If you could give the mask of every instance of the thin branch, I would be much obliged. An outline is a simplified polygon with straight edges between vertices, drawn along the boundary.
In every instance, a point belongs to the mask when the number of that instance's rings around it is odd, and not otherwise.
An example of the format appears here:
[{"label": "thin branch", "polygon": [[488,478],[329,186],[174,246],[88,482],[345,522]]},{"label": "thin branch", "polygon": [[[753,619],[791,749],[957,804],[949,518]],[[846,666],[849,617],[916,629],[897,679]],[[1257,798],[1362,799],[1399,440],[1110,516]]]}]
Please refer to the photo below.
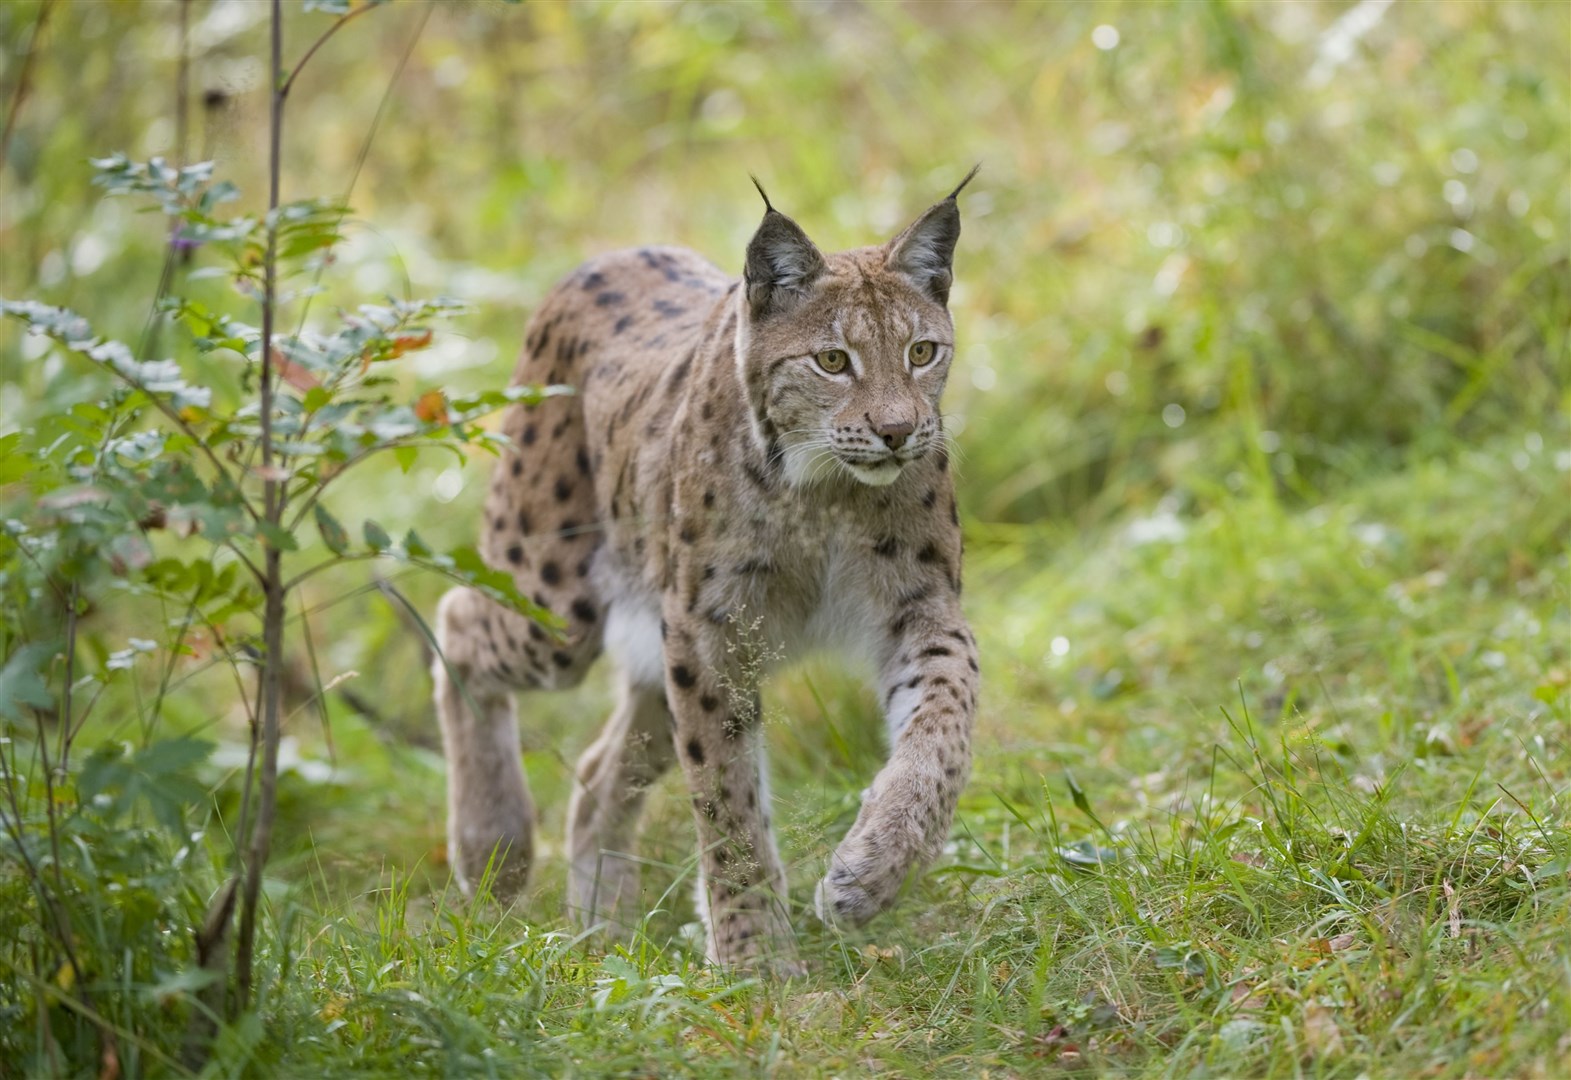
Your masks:
[{"label": "thin branch", "polygon": [[[313,43],[279,86],[276,94],[280,103],[286,98],[296,79],[311,58],[337,31],[352,20],[373,9],[375,5],[371,3],[364,3],[359,7],[354,9],[342,16]],[[281,65],[275,71],[281,70]]]},{"label": "thin branch", "polygon": [[[355,187],[396,86],[428,22],[435,5],[428,4],[384,90],[366,137],[363,141],[348,184],[340,201],[341,206],[348,207]],[[318,262],[313,288],[307,292],[296,331],[297,336],[303,331],[315,292],[314,286],[319,285],[326,263],[325,259]]]},{"label": "thin branch", "polygon": [[29,90],[32,71],[39,49],[39,45],[54,5],[54,0],[44,0],[20,68],[17,85],[13,90],[3,129],[0,129],[0,176],[4,175],[10,143],[25,99]]}]

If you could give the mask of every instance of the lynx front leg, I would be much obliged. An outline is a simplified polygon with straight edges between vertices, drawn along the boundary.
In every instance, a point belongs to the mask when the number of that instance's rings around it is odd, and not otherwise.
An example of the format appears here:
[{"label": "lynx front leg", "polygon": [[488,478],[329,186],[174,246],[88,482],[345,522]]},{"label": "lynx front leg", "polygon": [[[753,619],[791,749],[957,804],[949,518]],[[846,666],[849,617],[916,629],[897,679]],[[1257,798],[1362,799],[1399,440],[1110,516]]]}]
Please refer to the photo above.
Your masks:
[{"label": "lynx front leg", "polygon": [[815,909],[822,920],[862,923],[890,905],[908,873],[931,863],[940,853],[950,830],[957,800],[970,772],[970,742],[979,680],[975,641],[954,600],[930,607],[913,602],[895,614],[879,680],[894,751],[868,791],[855,824],[832,857],[830,867],[815,892]]},{"label": "lynx front leg", "polygon": [[786,882],[770,823],[755,672],[729,664],[722,631],[705,621],[685,617],[681,602],[666,604],[668,627],[665,646],[668,696],[675,720],[675,746],[691,792],[700,853],[702,899],[708,936],[707,955],[712,962],[728,965],[766,963],[794,971],[794,948],[786,905]]}]

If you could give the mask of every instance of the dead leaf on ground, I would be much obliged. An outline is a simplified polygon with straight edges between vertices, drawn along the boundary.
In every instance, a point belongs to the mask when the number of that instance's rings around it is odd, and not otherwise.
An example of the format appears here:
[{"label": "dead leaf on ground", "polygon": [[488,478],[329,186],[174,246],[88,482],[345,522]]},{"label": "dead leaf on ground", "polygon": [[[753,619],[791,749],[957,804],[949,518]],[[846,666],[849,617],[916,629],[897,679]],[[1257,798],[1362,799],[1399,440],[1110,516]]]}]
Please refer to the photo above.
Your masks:
[{"label": "dead leaf on ground", "polygon": [[1311,1001],[1305,1005],[1303,1015],[1303,1026],[1306,1044],[1316,1056],[1329,1056],[1339,1054],[1343,1051],[1343,1043],[1339,1027],[1336,1022],[1333,1010],[1316,1002]]}]

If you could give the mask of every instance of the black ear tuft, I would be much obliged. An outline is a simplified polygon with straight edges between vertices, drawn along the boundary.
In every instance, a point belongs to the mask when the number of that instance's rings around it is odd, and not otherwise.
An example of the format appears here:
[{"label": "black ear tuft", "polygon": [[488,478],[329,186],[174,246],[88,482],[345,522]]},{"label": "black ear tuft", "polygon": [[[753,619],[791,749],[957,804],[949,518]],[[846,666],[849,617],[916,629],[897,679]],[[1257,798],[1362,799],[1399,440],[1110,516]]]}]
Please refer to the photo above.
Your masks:
[{"label": "black ear tuft", "polygon": [[960,235],[960,220],[957,197],[981,169],[979,162],[945,199],[931,207],[911,225],[889,243],[885,267],[908,276],[925,292],[939,303],[947,304],[952,281],[953,254]]},{"label": "black ear tuft", "polygon": [[961,192],[979,172],[981,167],[981,163],[977,162],[970,171],[956,188],[947,196],[947,201],[955,201]]},{"label": "black ear tuft", "polygon": [[752,178],[766,204],[766,213],[747,248],[744,276],[748,304],[753,317],[760,318],[786,310],[801,298],[827,267],[822,255],[800,227],[791,219],[773,208],[757,179]]}]

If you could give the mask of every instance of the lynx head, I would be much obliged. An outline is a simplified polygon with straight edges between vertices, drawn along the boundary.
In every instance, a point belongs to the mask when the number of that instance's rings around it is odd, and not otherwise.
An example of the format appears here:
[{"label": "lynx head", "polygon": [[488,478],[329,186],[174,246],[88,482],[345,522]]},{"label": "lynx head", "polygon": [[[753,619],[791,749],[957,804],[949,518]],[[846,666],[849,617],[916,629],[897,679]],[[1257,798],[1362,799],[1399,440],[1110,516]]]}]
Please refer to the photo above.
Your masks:
[{"label": "lynx head", "polygon": [[956,197],[975,174],[974,168],[958,188],[883,246],[822,254],[799,226],[765,201],[766,213],[747,249],[736,352],[756,437],[782,463],[789,481],[799,486],[846,475],[872,487],[892,484],[909,464],[938,447],[943,439],[939,403],[954,351],[953,325],[947,308],[954,252],[961,228]]}]

